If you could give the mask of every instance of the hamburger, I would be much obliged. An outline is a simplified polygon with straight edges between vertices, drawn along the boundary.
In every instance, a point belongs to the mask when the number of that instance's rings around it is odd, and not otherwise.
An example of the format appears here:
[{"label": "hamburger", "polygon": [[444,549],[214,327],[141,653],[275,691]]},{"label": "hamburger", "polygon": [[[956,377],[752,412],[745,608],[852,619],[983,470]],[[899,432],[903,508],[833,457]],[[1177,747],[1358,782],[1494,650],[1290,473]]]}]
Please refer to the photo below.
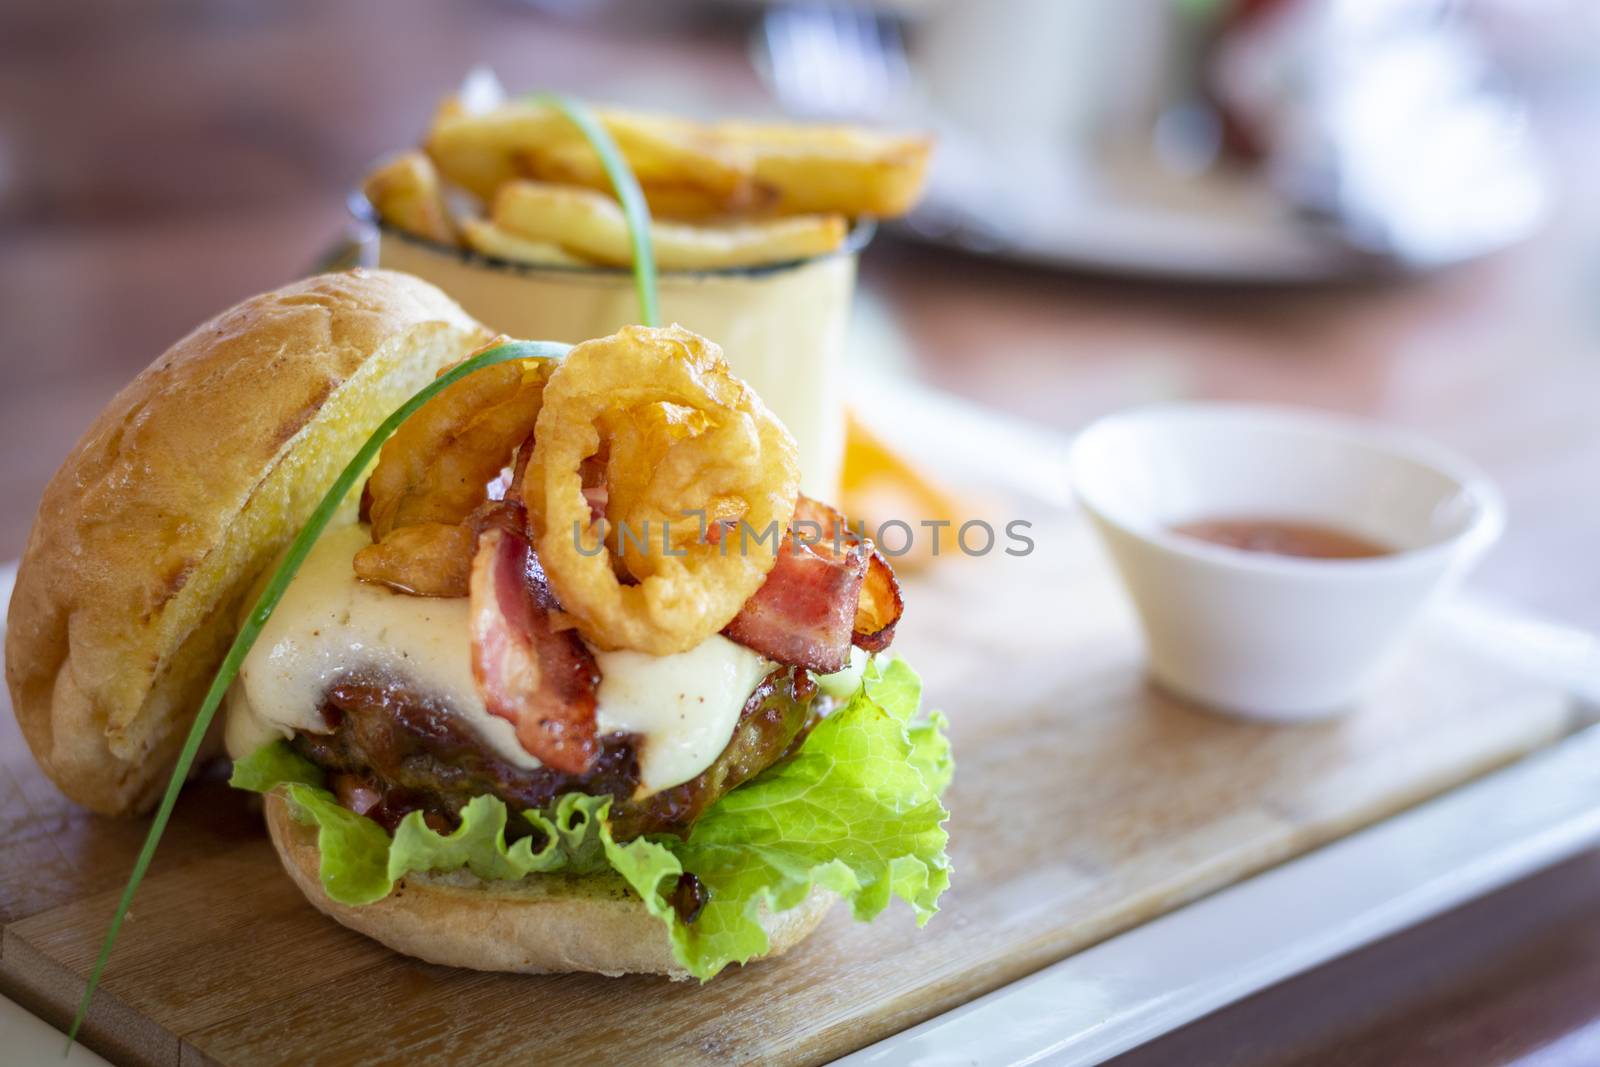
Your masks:
[{"label": "hamburger", "polygon": [[[798,944],[841,897],[865,921],[900,896],[925,922],[950,879],[941,795],[953,766],[939,716],[919,717],[917,676],[888,652],[903,605],[890,563],[831,507],[799,495],[793,439],[708,341],[680,328],[633,328],[574,347],[560,359],[520,358],[435,288],[401,273],[360,271],[314,278],[243,302],[180,340],[110,403],[48,486],[19,569],[6,632],[6,674],[19,724],[40,766],[70,798],[99,813],[136,816],[156,804],[219,670],[236,673],[199,753],[233,759],[232,783],[262,796],[268,834],[289,875],[313,905],[343,924],[426,961],[493,971],[644,973],[700,978]],[[406,418],[324,530],[318,505],[380,423],[451,367],[458,375]],[[303,560],[289,546],[315,514]],[[242,631],[255,637],[242,658],[227,655]],[[501,361],[462,374],[473,354]]]}]

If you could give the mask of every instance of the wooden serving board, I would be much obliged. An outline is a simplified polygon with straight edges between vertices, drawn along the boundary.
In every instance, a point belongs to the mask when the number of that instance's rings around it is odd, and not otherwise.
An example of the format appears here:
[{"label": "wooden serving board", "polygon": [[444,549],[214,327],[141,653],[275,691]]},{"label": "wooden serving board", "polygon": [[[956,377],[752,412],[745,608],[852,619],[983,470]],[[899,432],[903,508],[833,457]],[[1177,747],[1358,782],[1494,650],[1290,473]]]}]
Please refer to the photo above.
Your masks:
[{"label": "wooden serving board", "polygon": [[[130,916],[86,1028],[86,1043],[115,1061],[142,1064],[258,1064],[650,1062],[817,1063],[880,1039],[1118,932],[1547,744],[1567,731],[1573,715],[1561,690],[1502,665],[1492,653],[1496,635],[1443,610],[1423,628],[1381,693],[1346,720],[1287,729],[1237,723],[1186,706],[1147,687],[1135,625],[1081,522],[1068,512],[1034,507],[1034,555],[948,558],[908,584],[908,613],[897,648],[923,672],[929,702],[949,713],[959,768],[948,799],[955,878],[940,914],[920,932],[900,904],[866,927],[838,907],[811,940],[784,958],[729,971],[705,986],[639,978],[497,976],[425,965],[392,954],[314,913],[282,873],[247,798],[212,780],[191,786]],[[60,1026],[69,1018],[145,826],[84,816],[58,795],[33,766],[9,715],[3,715],[4,777],[0,794],[0,990]]]}]

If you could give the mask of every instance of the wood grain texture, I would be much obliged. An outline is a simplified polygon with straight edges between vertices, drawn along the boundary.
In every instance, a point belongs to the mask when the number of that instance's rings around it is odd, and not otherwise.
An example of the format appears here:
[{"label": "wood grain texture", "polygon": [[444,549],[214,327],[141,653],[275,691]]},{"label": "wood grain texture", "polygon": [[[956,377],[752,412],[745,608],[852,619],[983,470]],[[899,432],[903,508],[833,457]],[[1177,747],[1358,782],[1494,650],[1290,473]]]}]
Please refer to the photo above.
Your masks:
[{"label": "wood grain texture", "polygon": [[[762,106],[742,28],[668,18],[681,5],[594,5],[613,16],[603,25],[493,0],[349,0],[345,3],[152,0],[137,4],[11,0],[0,6],[0,494],[0,559],[19,553],[41,488],[77,435],[110,396],[171,341],[217,309],[297,275],[346,219],[341,198],[373,156],[414,139],[436,97],[475,62],[491,62],[519,87],[549,86],[662,104],[679,92],[715,111],[731,100]],[[1295,292],[1137,284],[1019,268],[879,240],[864,261],[863,287],[877,330],[853,357],[897,356],[908,369],[950,390],[1066,430],[1123,405],[1178,398],[1266,400],[1376,415],[1434,437],[1478,460],[1506,491],[1513,522],[1474,582],[1533,611],[1592,629],[1600,626],[1600,495],[1592,491],[1600,464],[1600,318],[1593,310],[1600,263],[1600,159],[1593,94],[1569,78],[1570,90],[1533,100],[1564,195],[1552,226],[1528,244],[1473,267],[1403,284]],[[1595,1025],[1594,964],[1600,957],[1600,853],[1494,896],[1457,922],[1442,919],[1263,995],[1252,1012],[1223,1012],[1149,1048],[1142,1064],[1348,1062],[1356,1028],[1367,1062],[1448,1065],[1501,1062],[1484,1047],[1466,1055],[1448,1040],[1464,1017],[1488,1020],[1525,1050]],[[0,716],[0,906],[32,915],[62,894],[115,888],[137,851],[136,834],[74,811],[46,782],[11,775],[19,740]],[[174,867],[256,831],[238,804],[193,791],[157,865]],[[1496,939],[1511,929],[1572,949],[1531,962]],[[1522,991],[1536,984],[1569,1006],[1565,1018],[1532,1008]],[[19,826],[53,826],[13,854]],[[1460,958],[1462,967],[1398,967],[1398,962]],[[1560,1062],[1591,1065],[1598,1057],[1577,1049]]]},{"label": "wood grain texture", "polygon": [[[901,651],[924,670],[930,701],[950,713],[959,769],[949,797],[955,882],[940,915],[920,932],[902,908],[865,927],[837,908],[811,940],[782,959],[730,972],[707,985],[591,976],[519,977],[450,970],[400,958],[319,916],[295,891],[245,810],[250,801],[201,784],[181,810],[159,868],[142,888],[86,1031],[92,1047],[133,1063],[350,1064],[404,1056],[411,1062],[637,1062],[814,1063],[861,1046],[1545,743],[1568,727],[1566,698],[1499,665],[1444,617],[1430,624],[1379,696],[1347,720],[1293,729],[1237,723],[1186,706],[1148,687],[1140,675],[1137,632],[1081,522],[1037,510],[1033,556],[949,560],[910,584]],[[13,841],[55,840],[56,861],[34,873],[7,857],[1,904],[7,917],[0,970],[7,992],[59,1023],[69,1015],[141,829],[52,810],[32,768],[13,757],[7,764]],[[41,822],[21,800],[26,790],[45,815]]]}]

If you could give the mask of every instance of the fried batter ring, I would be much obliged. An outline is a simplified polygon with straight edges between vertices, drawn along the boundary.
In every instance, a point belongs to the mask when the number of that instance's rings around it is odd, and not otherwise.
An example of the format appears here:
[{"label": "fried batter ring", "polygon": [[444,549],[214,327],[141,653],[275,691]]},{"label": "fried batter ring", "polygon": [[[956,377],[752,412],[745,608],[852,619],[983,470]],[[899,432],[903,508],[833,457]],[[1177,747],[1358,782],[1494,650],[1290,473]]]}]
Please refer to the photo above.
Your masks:
[{"label": "fried batter ring", "polygon": [[510,460],[511,443],[520,442],[533,431],[550,368],[549,360],[531,360],[494,365],[464,378],[436,396],[407,420],[384,446],[366,488],[365,509],[375,544],[357,554],[356,571],[361,578],[417,595],[464,596],[476,533],[465,524],[487,497],[487,486]]},{"label": "fried batter ring", "polygon": [[[677,326],[661,329],[632,327],[573,348],[548,380],[523,487],[538,554],[563,609],[593,646],[665,655],[689,650],[728,624],[774,566],[775,552],[754,541],[743,547],[709,542],[697,511],[711,521],[737,516],[757,534],[783,530],[794,513],[799,481],[795,444],[785,428],[728,368],[717,345]],[[592,515],[582,476],[584,462],[606,451],[607,517],[641,535],[623,554],[626,571],[638,584],[619,579],[603,546],[605,531]]]}]

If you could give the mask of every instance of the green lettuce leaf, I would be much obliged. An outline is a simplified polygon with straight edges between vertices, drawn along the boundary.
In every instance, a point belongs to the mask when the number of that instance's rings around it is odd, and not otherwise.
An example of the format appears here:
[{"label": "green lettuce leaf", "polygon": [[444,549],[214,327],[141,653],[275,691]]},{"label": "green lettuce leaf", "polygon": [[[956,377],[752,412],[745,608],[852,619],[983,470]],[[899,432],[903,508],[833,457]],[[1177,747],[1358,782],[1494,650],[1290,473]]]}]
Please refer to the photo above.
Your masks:
[{"label": "green lettuce leaf", "polygon": [[298,782],[285,784],[284,792],[295,818],[318,827],[318,847],[321,855],[320,880],[330,898],[349,904],[368,904],[386,897],[394,885],[384,869],[391,838],[381,825],[341,806],[330,791]]},{"label": "green lettuce leaf", "polygon": [[260,793],[270,792],[278,784],[297,783],[320,788],[324,782],[324,776],[319,768],[293,751],[287,744],[280,742],[263,746],[250,756],[234,763],[229,784],[235,788]]},{"label": "green lettuce leaf", "polygon": [[[854,697],[816,726],[796,755],[725,795],[695,823],[686,839],[663,835],[618,843],[609,832],[609,799],[567,793],[546,813],[521,813],[533,832],[506,838],[508,811],[498,798],[477,796],[464,808],[456,830],[444,835],[426,827],[419,812],[406,816],[392,838],[377,824],[343,808],[323,786],[319,770],[279,742],[236,764],[232,784],[258,792],[281,788],[296,819],[318,828],[322,883],[331,898],[354,906],[382,899],[407,872],[467,869],[484,879],[514,879],[554,871],[590,873],[609,867],[620,874],[667,927],[680,965],[702,979],[765,952],[769,944],[759,918],[797,906],[815,889],[828,890],[849,902],[856,919],[868,922],[898,896],[912,907],[920,925],[932,916],[950,878],[944,808],[939,799],[954,770],[942,715],[916,721],[921,685],[915,673],[901,661],[869,664]],[[707,891],[707,902],[692,924],[680,920],[670,896],[685,871],[695,874]]]},{"label": "green lettuce leaf", "polygon": [[912,906],[920,924],[930,918],[950,876],[943,825],[948,815],[938,798],[952,771],[948,746],[935,725],[907,728],[920,700],[920,682],[906,664],[895,660],[881,670],[869,668],[861,688],[848,704],[819,723],[795,757],[726,795],[694,824],[688,839],[671,847],[685,870],[693,872],[709,891],[709,900],[694,924],[673,923],[671,932],[679,960],[694,974],[707,978],[731,960],[741,962],[766,950],[768,941],[758,921],[762,909],[779,912],[800,904],[815,887],[830,890],[851,903],[856,919],[870,921],[897,895]]},{"label": "green lettuce leaf", "polygon": [[531,874],[558,871],[592,873],[607,867],[606,853],[600,839],[610,799],[575,793],[563,794],[549,812],[524,812],[512,817],[525,820],[535,830],[507,840],[508,809],[493,796],[476,796],[462,809],[460,826],[446,835],[427,827],[421,812],[409,813],[391,837],[379,824],[342,806],[324,785],[321,770],[292,751],[285,742],[276,742],[235,763],[230,785],[262,794],[279,787],[297,821],[317,827],[323,888],[333,900],[357,906],[385,898],[400,878],[413,871],[447,871],[465,868],[481,878],[515,880]]}]

